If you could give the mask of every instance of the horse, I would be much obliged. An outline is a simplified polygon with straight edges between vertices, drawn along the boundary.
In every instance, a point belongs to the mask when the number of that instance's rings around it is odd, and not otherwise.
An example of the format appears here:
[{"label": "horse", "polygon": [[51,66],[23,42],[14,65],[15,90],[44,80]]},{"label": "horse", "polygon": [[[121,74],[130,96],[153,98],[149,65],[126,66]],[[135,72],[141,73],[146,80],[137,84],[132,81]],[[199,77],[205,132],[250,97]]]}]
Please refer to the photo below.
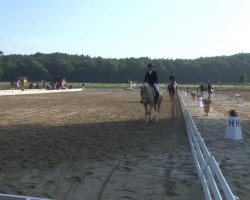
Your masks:
[{"label": "horse", "polygon": [[147,125],[149,121],[152,122],[151,112],[152,108],[153,107],[154,107],[155,115],[155,119],[158,124],[159,116],[159,112],[161,104],[163,97],[163,92],[161,88],[159,88],[159,99],[156,101],[155,102],[154,92],[153,88],[147,83],[143,83],[145,84],[141,87],[140,88],[140,93],[145,110],[146,119],[145,121]]},{"label": "horse", "polygon": [[171,102],[175,100],[174,99],[176,91],[176,83],[175,82],[171,82],[170,84],[169,82],[168,89]]},{"label": "horse", "polygon": [[11,89],[19,89],[20,85],[20,81],[16,81],[18,82],[14,81],[12,82],[11,83]]}]

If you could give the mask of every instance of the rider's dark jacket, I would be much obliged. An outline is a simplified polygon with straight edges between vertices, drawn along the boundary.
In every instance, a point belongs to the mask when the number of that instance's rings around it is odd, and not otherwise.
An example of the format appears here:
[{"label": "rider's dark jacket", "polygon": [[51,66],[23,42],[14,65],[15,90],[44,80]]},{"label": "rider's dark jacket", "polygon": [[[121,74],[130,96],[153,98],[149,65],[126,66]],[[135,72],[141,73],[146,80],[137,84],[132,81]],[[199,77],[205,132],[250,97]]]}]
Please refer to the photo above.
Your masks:
[{"label": "rider's dark jacket", "polygon": [[175,81],[175,75],[172,75],[171,73],[170,78],[170,82]]},{"label": "rider's dark jacket", "polygon": [[144,82],[146,82],[150,84],[151,85],[153,85],[155,82],[157,84],[158,79],[157,74],[155,70],[152,70],[151,74],[150,71],[147,71],[145,75]]}]

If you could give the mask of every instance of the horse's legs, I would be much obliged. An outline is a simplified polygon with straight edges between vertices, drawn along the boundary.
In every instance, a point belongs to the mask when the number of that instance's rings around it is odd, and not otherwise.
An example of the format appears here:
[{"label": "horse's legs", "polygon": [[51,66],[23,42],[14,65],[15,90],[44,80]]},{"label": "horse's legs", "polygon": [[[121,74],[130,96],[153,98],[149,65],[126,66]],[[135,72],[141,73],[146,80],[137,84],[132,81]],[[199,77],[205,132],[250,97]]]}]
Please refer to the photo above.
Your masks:
[{"label": "horse's legs", "polygon": [[149,121],[152,122],[151,115],[151,111],[152,107],[151,104],[148,108],[148,105],[146,106],[145,107],[146,121],[145,121],[147,125]]},{"label": "horse's legs", "polygon": [[148,123],[149,119],[148,110],[148,106],[146,105],[144,105],[145,109],[145,113],[146,119],[145,118],[146,125]]},{"label": "horse's legs", "polygon": [[158,124],[159,112],[159,108],[160,100],[157,104],[156,106],[155,104],[155,113],[156,117],[155,120]]},{"label": "horse's legs", "polygon": [[157,110],[156,122],[159,123],[159,113],[161,105],[161,100],[159,100],[159,103],[157,105],[157,109],[156,112]]},{"label": "horse's legs", "polygon": [[149,109],[149,113],[148,111],[149,117],[150,122],[152,122],[152,118],[151,114],[152,106],[150,104]]},{"label": "horse's legs", "polygon": [[157,121],[157,116],[158,118],[157,113],[157,107],[158,103],[156,104],[154,104],[154,112],[155,118]]},{"label": "horse's legs", "polygon": [[173,99],[172,92],[170,90],[169,96],[170,94],[170,100],[172,103]]},{"label": "horse's legs", "polygon": [[171,94],[171,102],[173,102],[175,97],[175,91],[171,91],[170,96]]}]

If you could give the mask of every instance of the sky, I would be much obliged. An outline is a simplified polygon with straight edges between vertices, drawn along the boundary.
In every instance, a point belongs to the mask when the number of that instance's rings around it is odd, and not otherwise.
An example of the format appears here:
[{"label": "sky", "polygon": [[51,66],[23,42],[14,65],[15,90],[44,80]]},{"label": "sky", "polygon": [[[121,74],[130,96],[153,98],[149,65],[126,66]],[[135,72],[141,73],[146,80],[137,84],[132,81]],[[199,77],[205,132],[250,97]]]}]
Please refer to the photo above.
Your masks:
[{"label": "sky", "polygon": [[5,55],[14,54],[20,54],[51,53],[58,52],[70,54],[87,55],[92,57],[117,58],[141,57],[175,59],[193,59],[201,57],[207,57],[227,55],[231,55],[239,53],[250,53],[250,0],[0,0],[0,49]]}]

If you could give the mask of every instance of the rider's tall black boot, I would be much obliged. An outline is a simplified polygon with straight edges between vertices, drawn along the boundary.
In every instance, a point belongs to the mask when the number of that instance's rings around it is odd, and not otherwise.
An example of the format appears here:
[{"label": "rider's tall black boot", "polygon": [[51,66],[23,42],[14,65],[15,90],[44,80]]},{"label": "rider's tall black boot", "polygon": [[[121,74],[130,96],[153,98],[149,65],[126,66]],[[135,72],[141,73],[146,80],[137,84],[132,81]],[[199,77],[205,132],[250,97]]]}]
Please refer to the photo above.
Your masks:
[{"label": "rider's tall black boot", "polygon": [[155,103],[158,103],[159,97],[159,92],[156,92],[155,97]]}]

